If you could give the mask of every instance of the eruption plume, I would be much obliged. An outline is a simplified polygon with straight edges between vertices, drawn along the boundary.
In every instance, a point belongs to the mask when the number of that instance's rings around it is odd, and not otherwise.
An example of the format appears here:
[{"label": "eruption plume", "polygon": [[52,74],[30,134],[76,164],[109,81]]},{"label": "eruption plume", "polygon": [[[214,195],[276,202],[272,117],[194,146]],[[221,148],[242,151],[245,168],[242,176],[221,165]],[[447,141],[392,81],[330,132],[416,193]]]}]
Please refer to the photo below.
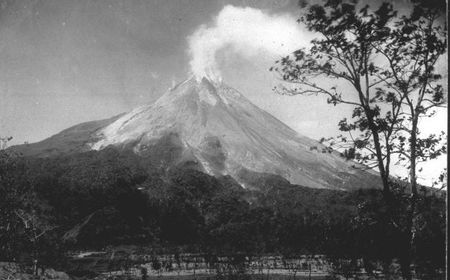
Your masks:
[{"label": "eruption plume", "polygon": [[228,48],[233,53],[241,56],[245,58],[251,58],[261,54],[269,55],[275,57],[285,55],[299,48],[306,45],[310,37],[306,32],[301,30],[294,17],[287,14],[269,14],[261,10],[248,7],[237,7],[230,5],[226,5],[214,19],[212,24],[208,25],[201,25],[193,34],[188,37],[191,70],[198,80],[205,77],[215,81],[221,81],[221,72],[218,64],[216,60],[216,55],[218,51]]}]

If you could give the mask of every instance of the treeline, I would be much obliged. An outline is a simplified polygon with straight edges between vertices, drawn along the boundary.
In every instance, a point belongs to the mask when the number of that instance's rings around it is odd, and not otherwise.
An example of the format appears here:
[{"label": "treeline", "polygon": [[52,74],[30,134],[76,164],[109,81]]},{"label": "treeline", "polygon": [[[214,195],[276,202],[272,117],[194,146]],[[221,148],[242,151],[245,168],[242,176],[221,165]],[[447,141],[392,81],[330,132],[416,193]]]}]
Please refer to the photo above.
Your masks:
[{"label": "treeline", "polygon": [[[291,185],[283,179],[273,176],[261,184],[258,190],[245,190],[229,176],[215,178],[193,169],[177,167],[156,166],[155,160],[137,156],[132,152],[108,149],[72,155],[48,158],[23,158],[0,150],[0,259],[44,266],[63,266],[67,250],[98,249],[106,246],[128,244],[174,248],[183,248],[188,252],[200,252],[218,255],[242,254],[246,255],[279,254],[286,256],[304,254],[325,254],[331,259],[364,259],[370,273],[370,263],[379,262],[389,263],[398,256],[401,235],[397,229],[402,226],[407,203],[402,203],[408,195],[400,182],[392,182],[396,196],[396,213],[385,214],[380,190],[362,190],[349,192],[317,189]],[[426,273],[431,274],[445,267],[445,193],[422,188],[419,214],[416,218],[415,249],[415,264]],[[391,228],[386,228],[383,219],[390,219]]]}]

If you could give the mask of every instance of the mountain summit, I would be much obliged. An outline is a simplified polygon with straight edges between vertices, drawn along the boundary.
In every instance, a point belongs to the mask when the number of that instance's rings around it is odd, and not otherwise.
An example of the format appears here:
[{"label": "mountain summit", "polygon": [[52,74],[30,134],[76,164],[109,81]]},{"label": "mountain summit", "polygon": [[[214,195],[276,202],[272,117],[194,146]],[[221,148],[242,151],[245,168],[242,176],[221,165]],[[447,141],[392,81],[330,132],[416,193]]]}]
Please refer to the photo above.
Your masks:
[{"label": "mountain summit", "polygon": [[131,149],[136,153],[143,156],[152,157],[154,162],[161,167],[177,165],[194,165],[202,171],[214,176],[230,175],[244,187],[248,186],[249,177],[274,175],[278,175],[295,184],[317,188],[350,189],[362,187],[378,187],[378,179],[374,174],[355,168],[356,163],[347,161],[338,154],[330,151],[317,141],[300,135],[268,113],[253,104],[236,90],[222,83],[214,83],[204,77],[201,81],[191,78],[172,88],[151,105],[142,106],[130,112],[106,121],[92,122],[82,130],[84,136],[80,137],[72,128],[34,145],[46,146],[45,141],[51,141],[61,146],[61,141],[69,141],[75,136],[82,139],[82,144],[78,144],[79,150],[100,150],[110,146],[122,149]]}]

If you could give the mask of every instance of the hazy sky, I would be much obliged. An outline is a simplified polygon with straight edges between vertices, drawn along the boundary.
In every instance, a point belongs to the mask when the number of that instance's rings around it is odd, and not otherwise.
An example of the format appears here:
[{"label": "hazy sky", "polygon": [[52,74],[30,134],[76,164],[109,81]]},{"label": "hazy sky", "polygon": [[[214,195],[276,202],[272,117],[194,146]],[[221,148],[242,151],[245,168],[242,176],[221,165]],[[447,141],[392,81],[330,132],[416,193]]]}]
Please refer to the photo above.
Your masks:
[{"label": "hazy sky", "polygon": [[[14,136],[14,144],[39,141],[68,127],[86,121],[107,118],[155,100],[173,84],[188,78],[190,74],[187,37],[196,31],[201,24],[210,24],[215,16],[228,4],[240,7],[251,7],[262,10],[266,13],[290,16],[294,24],[299,11],[298,0],[183,0],[4,0],[0,1],[0,136]],[[350,107],[341,106],[331,109],[321,98],[286,97],[277,95],[270,90],[277,82],[268,70],[275,58],[273,54],[261,52],[241,56],[230,50],[224,50],[216,56],[224,82],[240,91],[256,104],[274,115],[302,134],[316,139],[337,134],[337,121],[351,111]],[[440,118],[438,126],[446,127],[446,110]],[[298,38],[299,42],[306,41],[306,37]]]},{"label": "hazy sky", "polygon": [[[19,1],[1,1],[0,20],[0,91],[1,95],[0,110],[0,134],[14,136],[16,143],[37,141],[79,122],[110,117],[146,102],[152,101],[163,93],[174,81],[179,82],[188,77],[187,37],[201,24],[208,22],[227,4],[265,8],[275,11],[290,10],[295,4],[288,1],[231,1],[191,0],[187,1],[95,0],[67,0]],[[270,94],[270,86],[265,88],[265,92]]]}]

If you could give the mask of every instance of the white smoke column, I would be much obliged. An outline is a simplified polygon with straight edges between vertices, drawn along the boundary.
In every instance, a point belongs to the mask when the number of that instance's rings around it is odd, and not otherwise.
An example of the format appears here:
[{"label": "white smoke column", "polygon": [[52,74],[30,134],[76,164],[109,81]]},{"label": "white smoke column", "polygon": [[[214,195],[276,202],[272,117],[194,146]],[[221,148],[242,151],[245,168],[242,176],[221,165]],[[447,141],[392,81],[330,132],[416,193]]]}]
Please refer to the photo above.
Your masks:
[{"label": "white smoke column", "polygon": [[201,25],[192,35],[188,37],[191,70],[197,79],[207,77],[216,81],[221,81],[221,74],[216,61],[216,54],[220,49],[229,48],[236,53],[245,57],[250,58],[262,53],[277,56],[287,55],[300,47],[307,45],[311,37],[306,32],[301,30],[294,17],[287,14],[277,14],[271,15],[260,10],[248,7],[238,7],[226,5],[215,18],[211,26]]}]

